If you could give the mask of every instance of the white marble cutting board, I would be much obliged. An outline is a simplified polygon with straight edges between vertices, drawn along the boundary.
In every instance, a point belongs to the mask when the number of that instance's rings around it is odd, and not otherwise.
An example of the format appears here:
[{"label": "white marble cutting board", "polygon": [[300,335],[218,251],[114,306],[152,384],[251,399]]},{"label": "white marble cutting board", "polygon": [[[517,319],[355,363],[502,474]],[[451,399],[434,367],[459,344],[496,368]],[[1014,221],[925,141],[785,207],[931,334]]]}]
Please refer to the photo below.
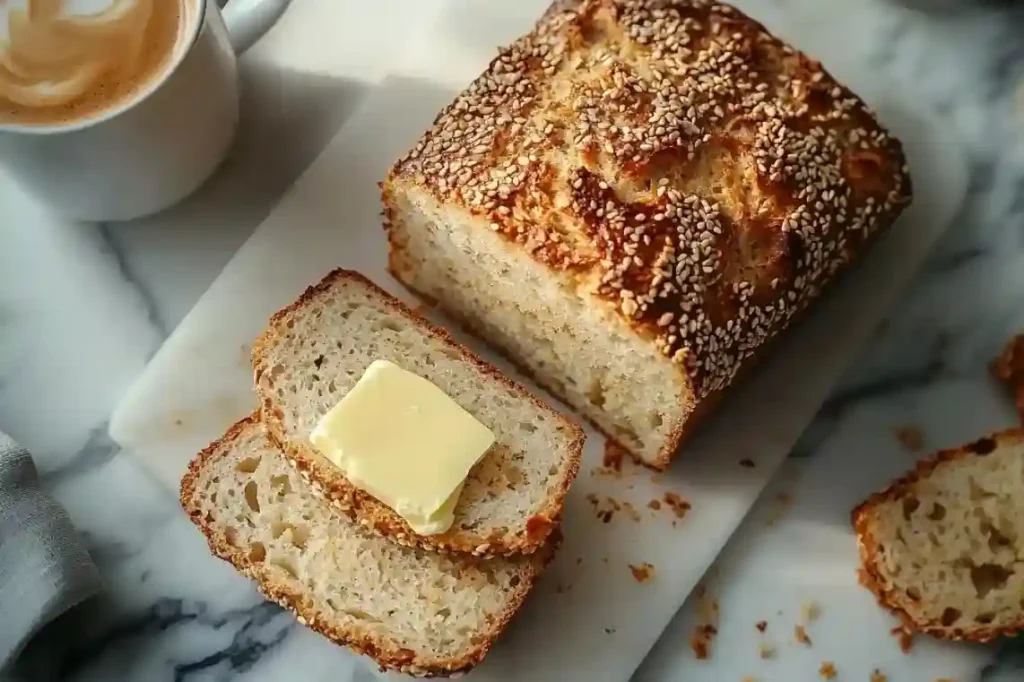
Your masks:
[{"label": "white marble cutting board", "polygon": [[[798,45],[813,45],[817,56],[864,95],[906,145],[917,196],[914,205],[859,268],[772,355],[762,369],[734,395],[666,475],[658,479],[629,467],[620,479],[591,475],[601,458],[603,439],[590,430],[585,464],[569,498],[565,519],[566,544],[537,592],[485,663],[469,677],[478,680],[577,680],[620,682],[628,678],[733,532],[820,405],[949,222],[965,191],[966,178],[959,152],[928,118],[915,113],[872,75],[857,67],[768,17],[760,17]],[[479,73],[500,46],[525,30],[548,2],[492,3],[456,0],[410,52],[406,65],[387,77],[245,245],[170,338],[112,416],[111,435],[172,489],[193,454],[254,406],[247,347],[273,313],[334,266],[356,267],[401,297],[410,298],[385,272],[386,246],[380,225],[377,181],[455,93]],[[640,521],[621,510],[605,525],[585,498],[592,493],[632,502]],[[647,502],[671,489],[694,505],[685,519],[677,520],[669,510],[649,511]],[[643,585],[634,579],[628,564],[653,564],[654,578]],[[744,457],[756,462],[754,469],[739,466]],[[477,343],[469,343],[486,357],[496,359]]]}]

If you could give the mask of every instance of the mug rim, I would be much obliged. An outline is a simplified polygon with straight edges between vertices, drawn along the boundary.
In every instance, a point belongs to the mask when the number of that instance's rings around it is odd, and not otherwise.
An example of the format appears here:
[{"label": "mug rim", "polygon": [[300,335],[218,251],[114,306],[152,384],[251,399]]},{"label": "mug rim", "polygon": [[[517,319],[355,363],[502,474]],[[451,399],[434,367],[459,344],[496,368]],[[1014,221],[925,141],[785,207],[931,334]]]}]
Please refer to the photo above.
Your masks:
[{"label": "mug rim", "polygon": [[155,79],[135,96],[120,105],[97,116],[73,123],[54,125],[9,124],[0,123],[0,132],[40,136],[81,131],[111,120],[121,115],[146,101],[172,77],[192,50],[205,24],[208,0],[188,0],[195,5],[196,18],[188,34],[183,37],[181,48],[165,69],[160,77]]}]

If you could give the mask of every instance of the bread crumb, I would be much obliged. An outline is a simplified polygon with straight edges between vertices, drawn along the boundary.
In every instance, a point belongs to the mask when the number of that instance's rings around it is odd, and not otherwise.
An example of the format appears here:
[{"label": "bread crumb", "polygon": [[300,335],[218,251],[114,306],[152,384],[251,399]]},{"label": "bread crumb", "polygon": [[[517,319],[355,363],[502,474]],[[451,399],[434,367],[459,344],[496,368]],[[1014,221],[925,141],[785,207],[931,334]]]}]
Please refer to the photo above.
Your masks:
[{"label": "bread crumb", "polygon": [[684,518],[687,512],[691,509],[691,505],[676,493],[670,491],[666,493],[663,498],[665,502],[674,513],[677,518],[680,519]]},{"label": "bread crumb", "polygon": [[710,645],[714,637],[717,633],[717,629],[714,625],[708,624],[696,625],[691,639],[690,644],[696,658],[700,660],[707,660],[710,656]]},{"label": "bread crumb", "polygon": [[815,601],[808,601],[803,604],[801,608],[801,616],[803,624],[814,622],[820,617],[821,611],[820,607]]},{"label": "bread crumb", "polygon": [[877,668],[872,671],[870,678],[869,677],[870,682],[888,682],[888,677]]},{"label": "bread crumb", "polygon": [[899,625],[891,629],[891,634],[897,639],[900,649],[904,654],[908,654],[912,651],[913,645],[913,635],[907,628],[902,625]]},{"label": "bread crumb", "polygon": [[923,450],[925,445],[925,441],[923,431],[918,427],[911,425],[906,425],[895,430],[895,434],[901,445],[910,452],[919,452]]},{"label": "bread crumb", "polygon": [[639,513],[631,503],[627,501],[621,503],[622,509],[633,522],[641,522],[641,517]]},{"label": "bread crumb", "polygon": [[796,641],[809,647],[810,647],[812,643],[811,640],[807,634],[805,628],[801,625],[796,625],[794,629],[794,636]]},{"label": "bread crumb", "polygon": [[822,679],[831,680],[836,678],[837,674],[834,664],[827,661],[822,663],[819,669],[819,675]]},{"label": "bread crumb", "polygon": [[767,626],[767,622],[764,620],[756,622],[755,626],[758,631],[762,633],[766,631]]},{"label": "bread crumb", "polygon": [[645,562],[638,565],[629,564],[629,568],[635,580],[641,583],[646,583],[652,580],[654,576],[654,566],[649,563]]},{"label": "bread crumb", "polygon": [[755,468],[756,466],[755,462],[749,458],[745,458],[740,460],[740,465],[746,468]]},{"label": "bread crumb", "polygon": [[771,659],[775,657],[777,650],[774,645],[764,642],[759,642],[758,647],[758,654],[761,659]]},{"label": "bread crumb", "polygon": [[616,473],[621,473],[624,459],[630,455],[622,446],[610,439],[606,439],[602,461],[602,466],[606,471]]},{"label": "bread crumb", "polygon": [[648,506],[651,509],[657,511],[661,509],[661,501],[657,499],[653,499],[649,501]]},{"label": "bread crumb", "polygon": [[756,678],[749,676],[747,677],[742,678],[741,682],[757,682]]},{"label": "bread crumb", "polygon": [[1023,423],[1024,421],[1024,333],[1014,337],[991,365],[992,374],[996,379],[1005,384],[1014,397],[1017,410]]},{"label": "bread crumb", "polygon": [[613,518],[615,513],[622,509],[622,505],[611,497],[605,496],[603,498],[594,493],[589,493],[585,498],[595,510],[596,517],[604,523],[609,523]]}]

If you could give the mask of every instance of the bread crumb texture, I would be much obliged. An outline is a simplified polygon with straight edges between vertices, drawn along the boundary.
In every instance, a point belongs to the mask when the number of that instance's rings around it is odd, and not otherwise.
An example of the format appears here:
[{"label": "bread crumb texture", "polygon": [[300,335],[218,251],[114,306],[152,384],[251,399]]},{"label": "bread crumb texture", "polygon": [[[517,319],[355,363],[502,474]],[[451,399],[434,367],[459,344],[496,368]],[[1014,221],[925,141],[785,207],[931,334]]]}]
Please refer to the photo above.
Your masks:
[{"label": "bread crumb texture", "polygon": [[532,31],[501,52],[478,79],[438,116],[434,125],[394,168],[390,179],[415,185],[446,205],[463,207],[492,231],[546,265],[587,296],[597,297],[685,372],[698,400],[728,385],[755,350],[789,323],[909,200],[911,189],[900,144],[883,130],[861,100],[833,80],[819,64],[786,45],[736,9],[705,0],[557,0]]},{"label": "bread crumb texture", "polygon": [[[1013,429],[988,436],[957,449],[942,451],[919,463],[915,469],[857,507],[852,514],[860,548],[862,582],[876,594],[882,604],[896,613],[905,629],[948,639],[986,641],[1024,629],[1024,562],[1024,509],[1021,492],[1024,487],[1024,429]],[[896,633],[905,648],[909,643],[902,634]]]},{"label": "bread crumb texture", "polygon": [[834,680],[837,676],[837,672],[835,666],[832,662],[824,661],[819,668],[819,678],[826,680]]},{"label": "bread crumb texture", "polygon": [[794,629],[794,637],[797,642],[806,646],[810,647],[812,643],[803,625],[796,625]]},{"label": "bread crumb texture", "polygon": [[821,607],[816,601],[809,601],[801,604],[801,619],[804,624],[816,621],[821,616]]},{"label": "bread crumb texture", "polygon": [[637,582],[644,583],[652,581],[655,575],[655,570],[652,564],[646,562],[639,564],[630,564],[629,567],[633,577]]},{"label": "bread crumb texture", "polygon": [[1007,386],[1015,400],[1016,407],[1022,421],[1024,423],[1024,333],[1013,338],[1004,350],[994,362],[992,366],[993,375]]},{"label": "bread crumb texture", "polygon": [[870,675],[869,682],[888,682],[888,679],[886,675],[878,669],[874,669]]}]

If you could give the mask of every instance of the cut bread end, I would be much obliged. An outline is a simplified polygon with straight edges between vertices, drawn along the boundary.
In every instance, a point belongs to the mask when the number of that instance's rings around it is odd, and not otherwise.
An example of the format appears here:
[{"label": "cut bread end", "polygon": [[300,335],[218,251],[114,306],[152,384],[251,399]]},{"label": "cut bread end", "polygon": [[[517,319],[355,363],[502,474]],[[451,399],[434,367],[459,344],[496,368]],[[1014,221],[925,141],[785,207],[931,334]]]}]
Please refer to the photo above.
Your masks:
[{"label": "cut bread end", "polygon": [[389,271],[410,290],[440,305],[446,315],[458,321],[467,331],[486,340],[537,382],[579,412],[643,464],[658,469],[666,468],[695,420],[696,401],[684,371],[621,320],[606,302],[579,292],[577,285],[524,251],[509,246],[504,238],[488,229],[485,221],[458,207],[445,205],[407,179],[391,177],[383,184],[383,199],[388,215]]},{"label": "cut bread end", "polygon": [[[437,550],[465,552],[480,556],[527,553],[542,549],[559,524],[565,496],[579,468],[584,436],[579,427],[541,402],[397,300],[357,273],[337,269],[304,293],[297,302],[277,313],[252,350],[255,381],[267,430],[310,485],[364,525],[396,542]],[[395,511],[349,483],[339,468],[317,452],[308,439],[318,420],[354,386],[371,362],[384,358],[431,381],[494,433],[497,442],[471,471],[458,501],[453,528],[440,535],[417,535]]]},{"label": "cut bread end", "polygon": [[865,501],[851,513],[861,556],[861,579],[885,607],[893,611],[908,629],[947,639],[983,642],[1024,630],[1024,430],[1016,429],[996,433],[957,449],[942,451],[918,464],[915,469]]},{"label": "cut bread end", "polygon": [[309,488],[268,437],[256,414],[234,425],[226,434],[199,454],[181,482],[181,504],[206,537],[212,552],[255,581],[263,595],[293,612],[301,622],[332,640],[373,658],[382,668],[419,676],[438,676],[464,672],[480,662],[522,603],[557,546],[557,532],[541,551],[528,556],[486,559],[435,553],[398,545],[365,530]]}]

